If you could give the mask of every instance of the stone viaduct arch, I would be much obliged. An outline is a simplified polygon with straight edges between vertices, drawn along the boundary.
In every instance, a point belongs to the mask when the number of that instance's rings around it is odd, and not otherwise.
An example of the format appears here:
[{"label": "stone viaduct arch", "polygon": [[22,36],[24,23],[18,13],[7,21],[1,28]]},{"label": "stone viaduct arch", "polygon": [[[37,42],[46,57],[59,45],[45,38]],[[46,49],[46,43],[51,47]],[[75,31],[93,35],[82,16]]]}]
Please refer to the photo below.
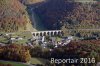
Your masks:
[{"label": "stone viaduct arch", "polygon": [[51,36],[62,35],[62,31],[60,30],[52,30],[50,31],[42,31],[32,32],[32,35],[35,36]]}]

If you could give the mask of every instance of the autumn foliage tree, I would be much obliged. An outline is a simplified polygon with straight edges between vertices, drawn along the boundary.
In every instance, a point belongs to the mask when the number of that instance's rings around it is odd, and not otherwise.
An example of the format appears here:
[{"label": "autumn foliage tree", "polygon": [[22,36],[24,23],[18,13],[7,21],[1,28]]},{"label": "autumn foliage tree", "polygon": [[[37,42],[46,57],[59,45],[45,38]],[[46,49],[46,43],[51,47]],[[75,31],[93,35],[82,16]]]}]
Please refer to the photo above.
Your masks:
[{"label": "autumn foliage tree", "polygon": [[0,50],[0,59],[11,60],[17,61],[26,62],[30,61],[31,57],[28,49],[23,46],[15,44],[10,45],[6,46],[0,47],[1,52]]},{"label": "autumn foliage tree", "polygon": [[25,10],[25,6],[22,4],[17,0],[8,0],[10,1],[6,0],[0,0],[0,31],[8,32],[12,32],[22,30],[26,30],[26,25],[28,22],[28,17],[27,19],[28,16],[26,11]]}]

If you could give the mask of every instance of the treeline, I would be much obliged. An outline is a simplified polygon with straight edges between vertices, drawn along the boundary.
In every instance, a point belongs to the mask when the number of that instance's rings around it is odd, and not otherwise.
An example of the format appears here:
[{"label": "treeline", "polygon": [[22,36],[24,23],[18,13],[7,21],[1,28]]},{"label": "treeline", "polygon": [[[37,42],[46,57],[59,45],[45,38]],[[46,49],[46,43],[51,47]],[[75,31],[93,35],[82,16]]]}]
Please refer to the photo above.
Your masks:
[{"label": "treeline", "polygon": [[[55,64],[52,64],[48,62],[47,64],[46,62],[46,65],[51,66],[67,66],[65,65],[70,66],[84,66],[82,65],[89,66],[94,66],[92,65],[96,66],[97,62],[100,62],[100,47],[99,43],[100,45],[100,40],[81,40],[79,41],[73,41],[65,46],[59,46],[56,48],[51,49],[45,48],[39,47],[41,46],[36,46],[33,48],[26,46],[19,45],[17,44],[13,44],[5,46],[0,46],[0,59],[7,60],[17,61],[22,62],[29,62],[32,56],[33,57],[44,58],[48,60],[51,60],[51,58],[65,59],[70,58],[72,59],[77,58],[77,59],[82,58],[95,58],[95,63],[89,63],[83,64],[85,63],[81,64],[68,64],[70,63],[66,64],[57,64],[59,65]],[[43,66],[42,64],[41,66]]]},{"label": "treeline", "polygon": [[1,64],[0,62],[0,66],[14,66],[11,64]]},{"label": "treeline", "polygon": [[100,38],[100,30],[98,29],[67,29],[66,26],[63,26],[62,29],[64,38],[65,37],[69,35],[75,36],[80,38],[84,37],[82,38],[96,38],[94,39],[99,38]]},{"label": "treeline", "polygon": [[15,44],[11,44],[11,45],[4,46],[0,46],[0,59],[7,60],[15,61],[24,62],[29,62],[31,58],[31,56],[29,52],[28,48],[20,45]]},{"label": "treeline", "polygon": [[100,14],[99,16],[100,12],[99,10],[100,4],[98,1],[97,3],[93,4],[89,3],[89,4],[76,3],[76,7],[74,8],[72,13],[70,12],[64,16],[64,17],[61,21],[63,24],[62,29],[64,33],[64,36],[71,35],[79,37],[90,38],[94,38],[92,37],[96,38],[99,37],[100,39],[100,30],[98,30],[100,27],[99,28],[100,22],[99,24],[100,20]]},{"label": "treeline", "polygon": [[94,63],[90,63],[76,64],[78,63],[74,64],[69,64],[71,63],[65,64],[57,64],[59,65],[55,64],[51,65],[51,66],[55,65],[53,66],[60,66],[64,65],[67,66],[65,65],[70,66],[96,66],[97,62],[99,62],[100,60],[100,48],[99,43],[100,45],[100,40],[84,40],[80,41],[76,41],[78,42],[74,41],[69,44],[65,46],[60,47],[62,46],[58,46],[58,48],[54,48],[53,50],[43,49],[40,48],[42,47],[36,47],[32,49],[31,50],[31,56],[34,57],[38,57],[47,59],[51,60],[51,58],[55,58],[58,59],[56,58],[60,59],[58,58],[63,59],[73,58],[71,59],[78,58],[76,59],[83,58],[92,58],[90,59],[94,58],[93,62],[94,61],[96,62]]},{"label": "treeline", "polygon": [[26,25],[28,21],[27,18],[27,12],[25,10],[25,6],[21,4],[18,0],[8,0],[10,1],[4,0],[0,0],[0,31],[8,32],[12,32],[20,30],[25,30],[26,29]]}]

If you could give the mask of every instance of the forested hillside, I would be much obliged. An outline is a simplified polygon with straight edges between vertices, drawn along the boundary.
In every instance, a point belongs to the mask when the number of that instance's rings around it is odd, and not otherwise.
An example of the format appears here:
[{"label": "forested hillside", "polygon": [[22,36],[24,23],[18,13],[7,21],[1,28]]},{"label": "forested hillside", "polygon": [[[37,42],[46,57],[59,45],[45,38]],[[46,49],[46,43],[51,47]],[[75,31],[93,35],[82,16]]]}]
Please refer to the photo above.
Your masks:
[{"label": "forested hillside", "polygon": [[25,10],[25,6],[22,4],[17,0],[0,0],[0,31],[8,32],[12,32],[22,30],[26,30],[27,29],[26,25],[27,25],[28,22],[29,24],[29,19],[27,15],[27,12]]},{"label": "forested hillside", "polygon": [[88,3],[72,2],[67,2],[67,0],[51,0],[46,3],[42,5],[35,9],[33,10],[41,17],[42,23],[44,23],[47,28],[51,30],[52,29],[60,29],[62,26],[63,25],[65,24],[66,26],[66,28],[71,29],[75,28],[76,29],[87,29],[98,28],[96,29],[100,28],[99,26],[100,24],[100,4],[99,2],[92,4],[93,3]]},{"label": "forested hillside", "polygon": [[[31,17],[29,13],[27,13],[28,11],[28,9],[26,8],[30,7],[33,12],[31,13],[35,13],[39,18],[42,24],[45,25],[46,29],[52,30],[52,29],[56,30],[54,29],[61,29],[63,25],[64,27],[65,25],[66,29],[99,29],[100,27],[99,28],[100,22],[100,2],[95,3],[93,4],[89,3],[73,2],[68,2],[68,0],[9,0],[10,1],[6,0],[0,0],[0,31],[11,32],[17,31],[20,30],[27,30],[27,29],[31,30],[31,28],[29,28],[31,25],[30,17]],[[28,5],[23,5],[23,4],[27,4]],[[26,23],[30,23],[30,25],[28,24]],[[45,3],[43,2],[45,1]]]}]

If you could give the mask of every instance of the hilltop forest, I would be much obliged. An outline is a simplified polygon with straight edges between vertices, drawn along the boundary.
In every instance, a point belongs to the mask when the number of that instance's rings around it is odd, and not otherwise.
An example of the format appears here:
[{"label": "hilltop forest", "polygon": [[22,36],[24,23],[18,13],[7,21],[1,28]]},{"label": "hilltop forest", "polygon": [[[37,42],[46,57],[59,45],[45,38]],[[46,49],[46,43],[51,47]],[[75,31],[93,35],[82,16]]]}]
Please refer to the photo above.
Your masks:
[{"label": "hilltop forest", "polygon": [[[79,33],[83,31],[79,31],[76,29],[99,29],[100,27],[99,28],[100,22],[100,2],[92,3],[73,2],[69,2],[66,0],[8,0],[10,1],[6,0],[0,0],[0,31],[11,32],[22,30],[28,30],[26,29],[30,26],[27,26],[28,23],[32,24],[35,22],[30,21],[30,19],[31,15],[29,14],[27,10],[30,10],[27,8],[29,8],[33,9],[33,13],[34,13],[39,17],[40,21],[45,27],[46,29],[51,30],[55,30],[60,29],[64,30],[75,29],[76,33]],[[98,30],[97,32],[99,32]],[[46,2],[43,2],[44,1]],[[95,30],[94,31],[95,33]]]},{"label": "hilltop forest", "polygon": [[12,32],[22,30],[26,30],[27,26],[26,28],[27,23],[29,23],[30,22],[28,16],[26,9],[25,11],[26,7],[17,0],[0,0],[0,31],[5,32]]},{"label": "hilltop forest", "polygon": [[[95,30],[96,29],[100,29],[100,2],[98,2],[92,3],[94,2],[89,3],[75,2],[69,2],[66,0],[50,0],[46,2],[47,3],[42,4],[36,8],[34,10],[36,14],[38,14],[41,19],[41,21],[45,26],[45,27],[50,30],[63,29],[61,30],[65,31],[65,33],[70,33],[67,35],[76,35],[78,34],[82,36],[86,36],[86,35],[90,36],[94,33],[96,33],[96,34],[100,32],[100,30]],[[83,31],[81,30],[77,30],[80,29],[87,29],[84,32],[84,30]],[[72,31],[70,31],[70,29],[75,29]],[[91,30],[89,30],[87,30],[88,28],[89,29]],[[66,32],[67,30],[69,32]],[[91,28],[92,29],[93,29],[92,31]]]}]

